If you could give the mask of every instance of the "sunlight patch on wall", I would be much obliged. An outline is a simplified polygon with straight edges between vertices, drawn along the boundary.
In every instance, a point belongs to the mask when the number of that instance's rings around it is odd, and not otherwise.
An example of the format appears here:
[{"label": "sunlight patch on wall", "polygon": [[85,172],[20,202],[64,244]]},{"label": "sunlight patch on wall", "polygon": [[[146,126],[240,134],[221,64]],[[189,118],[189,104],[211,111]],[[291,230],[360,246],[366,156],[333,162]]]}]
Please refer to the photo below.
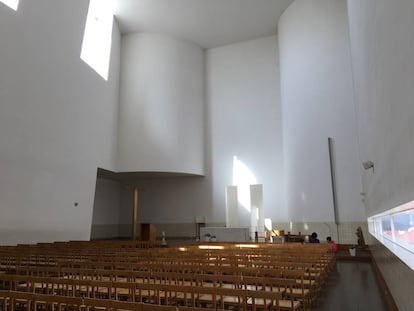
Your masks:
[{"label": "sunlight patch on wall", "polygon": [[80,57],[85,62],[101,76],[106,80],[108,79],[109,64],[110,60],[112,38],[113,16],[113,0],[90,0],[89,7],[85,29],[81,53]]},{"label": "sunlight patch on wall", "polygon": [[272,226],[272,222],[271,218],[266,218],[264,219],[266,231],[267,229],[270,233],[273,229]]},{"label": "sunlight patch on wall", "polygon": [[16,11],[17,11],[19,3],[19,0],[0,0],[0,2],[4,3],[6,5],[12,9]]},{"label": "sunlight patch on wall", "polygon": [[233,158],[233,185],[238,186],[238,200],[239,204],[243,206],[247,210],[250,212],[251,209],[250,204],[250,185],[258,183],[255,176],[247,166],[235,156]]}]

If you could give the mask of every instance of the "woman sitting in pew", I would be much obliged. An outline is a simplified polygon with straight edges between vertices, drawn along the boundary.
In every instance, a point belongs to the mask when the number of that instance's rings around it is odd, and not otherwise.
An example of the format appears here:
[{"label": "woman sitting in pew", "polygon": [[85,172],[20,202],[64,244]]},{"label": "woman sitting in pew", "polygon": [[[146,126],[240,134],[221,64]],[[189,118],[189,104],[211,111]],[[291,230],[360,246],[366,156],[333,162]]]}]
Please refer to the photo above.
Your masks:
[{"label": "woman sitting in pew", "polygon": [[332,240],[330,236],[329,235],[326,239],[328,244],[329,243],[330,244],[332,248],[332,252],[335,253],[339,252],[338,251],[338,246],[335,242],[335,241]]}]

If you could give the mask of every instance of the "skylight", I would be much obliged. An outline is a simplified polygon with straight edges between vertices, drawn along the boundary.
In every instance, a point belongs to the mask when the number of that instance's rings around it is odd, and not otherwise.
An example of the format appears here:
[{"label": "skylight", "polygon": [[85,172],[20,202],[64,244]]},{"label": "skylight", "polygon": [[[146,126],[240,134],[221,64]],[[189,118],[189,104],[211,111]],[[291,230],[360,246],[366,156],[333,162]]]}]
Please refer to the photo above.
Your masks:
[{"label": "skylight", "polygon": [[81,53],[80,57],[85,62],[101,76],[106,80],[108,79],[108,75],[112,40],[113,14],[112,0],[90,0],[89,7],[85,29]]},{"label": "skylight", "polygon": [[0,2],[4,3],[6,5],[12,9],[16,11],[17,11],[17,9],[19,4],[19,0],[0,0]]}]

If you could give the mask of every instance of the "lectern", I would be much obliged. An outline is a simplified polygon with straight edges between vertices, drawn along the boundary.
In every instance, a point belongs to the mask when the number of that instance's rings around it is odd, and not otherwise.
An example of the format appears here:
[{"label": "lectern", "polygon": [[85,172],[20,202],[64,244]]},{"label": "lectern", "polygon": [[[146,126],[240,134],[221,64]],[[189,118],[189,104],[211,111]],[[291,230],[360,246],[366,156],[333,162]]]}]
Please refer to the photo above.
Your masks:
[{"label": "lectern", "polygon": [[143,241],[147,241],[155,243],[156,241],[156,226],[153,224],[141,224],[140,231],[140,240]]}]

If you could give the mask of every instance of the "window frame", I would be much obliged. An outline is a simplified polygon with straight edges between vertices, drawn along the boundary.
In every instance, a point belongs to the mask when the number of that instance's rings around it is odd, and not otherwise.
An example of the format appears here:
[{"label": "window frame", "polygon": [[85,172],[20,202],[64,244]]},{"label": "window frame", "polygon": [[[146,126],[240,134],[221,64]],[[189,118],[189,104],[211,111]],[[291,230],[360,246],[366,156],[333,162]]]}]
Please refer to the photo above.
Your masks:
[{"label": "window frame", "polygon": [[[414,243],[406,242],[401,239],[397,238],[395,232],[395,221],[394,223],[395,216],[405,214],[408,212],[414,214],[414,201],[412,201],[381,213],[371,216],[367,218],[368,225],[368,229],[371,235],[375,237],[379,242],[385,246],[398,257],[414,271]],[[390,227],[391,231],[391,235],[384,233],[383,226],[385,218],[389,218]]]}]

